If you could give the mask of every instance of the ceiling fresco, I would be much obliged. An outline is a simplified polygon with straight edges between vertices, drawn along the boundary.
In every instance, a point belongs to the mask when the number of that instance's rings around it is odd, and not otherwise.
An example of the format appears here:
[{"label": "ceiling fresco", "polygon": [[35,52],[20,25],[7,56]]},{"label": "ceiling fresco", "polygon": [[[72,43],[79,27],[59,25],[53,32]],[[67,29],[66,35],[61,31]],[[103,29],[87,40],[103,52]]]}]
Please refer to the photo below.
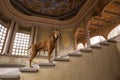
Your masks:
[{"label": "ceiling fresco", "polygon": [[75,16],[77,13],[87,0],[10,0],[11,3],[14,7],[15,8],[19,11],[27,15],[31,16],[35,16],[44,17],[56,19],[63,20],[69,19]]}]

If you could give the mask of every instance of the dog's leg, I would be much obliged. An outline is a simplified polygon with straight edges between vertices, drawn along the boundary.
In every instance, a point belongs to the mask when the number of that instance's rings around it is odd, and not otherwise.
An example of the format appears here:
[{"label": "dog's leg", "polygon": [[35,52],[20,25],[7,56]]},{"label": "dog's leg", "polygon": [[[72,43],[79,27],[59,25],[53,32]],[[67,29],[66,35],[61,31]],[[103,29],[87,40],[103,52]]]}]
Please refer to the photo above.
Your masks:
[{"label": "dog's leg", "polygon": [[29,65],[32,69],[32,65],[31,64],[33,59],[34,59],[36,55],[32,55],[29,61],[30,64]]},{"label": "dog's leg", "polygon": [[52,48],[48,50],[48,59],[49,63],[52,63],[51,59],[50,61],[51,57],[51,56],[53,49]]},{"label": "dog's leg", "polygon": [[35,57],[37,54],[36,45],[34,45],[30,48],[32,48],[31,55],[31,57],[29,61],[29,66],[32,67],[31,62],[32,64],[32,61]]}]

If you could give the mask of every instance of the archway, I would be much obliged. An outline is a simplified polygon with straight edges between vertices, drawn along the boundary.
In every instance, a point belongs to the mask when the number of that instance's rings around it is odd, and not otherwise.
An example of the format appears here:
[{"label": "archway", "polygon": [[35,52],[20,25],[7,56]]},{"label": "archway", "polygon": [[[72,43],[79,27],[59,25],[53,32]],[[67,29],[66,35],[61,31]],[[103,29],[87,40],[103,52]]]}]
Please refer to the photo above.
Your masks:
[{"label": "archway", "polygon": [[109,32],[107,39],[113,38],[114,37],[118,35],[120,35],[120,24],[118,25]]},{"label": "archway", "polygon": [[85,47],[84,46],[82,43],[81,43],[80,42],[77,46],[77,50]]}]

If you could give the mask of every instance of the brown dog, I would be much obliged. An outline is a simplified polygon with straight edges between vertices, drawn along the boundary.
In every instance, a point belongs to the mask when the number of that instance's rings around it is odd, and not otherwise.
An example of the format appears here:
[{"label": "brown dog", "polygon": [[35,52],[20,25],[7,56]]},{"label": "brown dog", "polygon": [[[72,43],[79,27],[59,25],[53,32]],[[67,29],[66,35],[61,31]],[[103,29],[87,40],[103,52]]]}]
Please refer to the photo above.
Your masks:
[{"label": "brown dog", "polygon": [[50,56],[51,58],[51,54],[54,48],[55,48],[55,44],[58,38],[61,37],[61,33],[56,29],[57,30],[53,31],[53,33],[50,39],[46,40],[45,41],[34,44],[30,47],[28,49],[32,48],[31,49],[31,56],[29,62],[30,67],[32,67],[31,62],[32,64],[32,61],[35,57],[36,56],[38,51],[43,50],[44,51],[48,51],[48,59],[51,64]]}]

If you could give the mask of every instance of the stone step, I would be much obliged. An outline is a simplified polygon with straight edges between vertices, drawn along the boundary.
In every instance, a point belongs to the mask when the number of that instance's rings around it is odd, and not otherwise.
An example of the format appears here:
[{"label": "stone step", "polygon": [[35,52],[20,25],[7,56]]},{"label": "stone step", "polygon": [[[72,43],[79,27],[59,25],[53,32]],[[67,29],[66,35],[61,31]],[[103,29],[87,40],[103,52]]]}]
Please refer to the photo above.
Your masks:
[{"label": "stone step", "polygon": [[92,49],[90,48],[84,48],[79,50],[81,51],[79,52],[92,52]]},{"label": "stone step", "polygon": [[107,41],[110,42],[115,43],[118,42],[114,39],[108,39]]},{"label": "stone step", "polygon": [[48,61],[49,60],[38,63],[40,67],[41,66],[50,67],[55,66],[55,63],[57,62],[53,61],[51,62],[53,63],[49,63]]},{"label": "stone step", "polygon": [[97,44],[98,45],[92,45],[89,47],[99,49],[101,48],[101,46]]},{"label": "stone step", "polygon": [[110,44],[106,41],[103,41],[98,44],[102,45],[108,45]]},{"label": "stone step", "polygon": [[77,56],[75,57],[79,56],[77,57],[81,56],[81,52],[72,52],[67,55],[72,56]]},{"label": "stone step", "polygon": [[54,60],[57,61],[70,61],[69,56],[57,56],[59,57],[55,57]]},{"label": "stone step", "polygon": [[20,75],[21,73],[18,68],[0,68],[0,80],[20,80]]},{"label": "stone step", "polygon": [[32,68],[28,67],[24,67],[19,69],[21,72],[25,72],[34,73],[39,71],[39,65],[33,65]]}]

